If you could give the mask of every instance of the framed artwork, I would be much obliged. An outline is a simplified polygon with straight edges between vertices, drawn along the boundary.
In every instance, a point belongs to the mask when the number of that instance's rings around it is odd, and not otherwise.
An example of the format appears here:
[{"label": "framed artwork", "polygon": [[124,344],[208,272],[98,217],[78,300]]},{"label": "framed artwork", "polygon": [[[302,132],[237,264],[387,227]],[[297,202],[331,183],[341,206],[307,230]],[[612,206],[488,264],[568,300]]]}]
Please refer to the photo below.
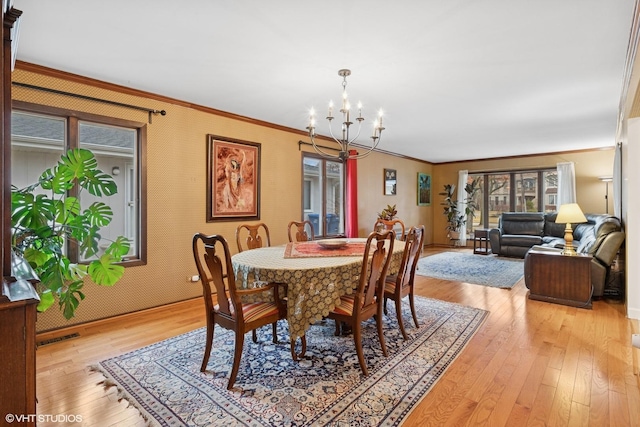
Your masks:
[{"label": "framed artwork", "polygon": [[261,145],[256,143],[207,134],[206,217],[207,222],[230,220],[256,220],[260,218],[260,163]]},{"label": "framed artwork", "polygon": [[427,206],[431,205],[431,176],[427,174],[422,173],[418,173],[417,192],[417,202],[418,206]]},{"label": "framed artwork", "polygon": [[397,185],[396,179],[397,175],[396,170],[392,169],[388,169],[384,168],[384,195],[396,195],[396,183]]}]

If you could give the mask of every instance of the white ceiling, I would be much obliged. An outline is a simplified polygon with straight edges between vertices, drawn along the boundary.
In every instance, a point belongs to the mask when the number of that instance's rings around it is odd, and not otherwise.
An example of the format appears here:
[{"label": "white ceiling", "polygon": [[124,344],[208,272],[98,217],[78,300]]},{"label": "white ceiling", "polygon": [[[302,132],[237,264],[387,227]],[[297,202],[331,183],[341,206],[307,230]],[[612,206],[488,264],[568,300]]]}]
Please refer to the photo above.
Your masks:
[{"label": "white ceiling", "polygon": [[[55,0],[14,0],[14,7],[22,11],[17,59],[304,131],[312,105],[322,116],[330,99],[340,101],[342,80],[336,72],[343,67],[353,70],[347,84],[351,100],[363,102],[363,115],[369,124],[380,107],[385,111],[385,126],[380,149],[433,162],[439,162],[574,150],[613,146],[634,0],[425,0],[403,1],[327,0],[312,3],[298,0],[244,1],[234,0]],[[318,133],[328,134],[323,118],[318,125]],[[363,125],[363,135],[370,135],[370,125]]]}]

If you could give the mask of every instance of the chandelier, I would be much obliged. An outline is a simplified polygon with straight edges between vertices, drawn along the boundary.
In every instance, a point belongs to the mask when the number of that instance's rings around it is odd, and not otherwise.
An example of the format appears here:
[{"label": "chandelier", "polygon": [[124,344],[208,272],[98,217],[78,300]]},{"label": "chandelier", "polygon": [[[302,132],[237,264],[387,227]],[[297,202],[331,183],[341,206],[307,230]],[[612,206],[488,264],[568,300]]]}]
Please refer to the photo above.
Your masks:
[{"label": "chandelier", "polygon": [[342,102],[339,112],[342,116],[342,124],[340,138],[334,135],[332,123],[334,106],[332,101],[329,103],[328,114],[326,118],[329,122],[329,131],[332,138],[338,145],[338,154],[333,154],[329,153],[323,149],[329,147],[323,147],[317,144],[315,139],[316,135],[316,119],[313,107],[310,111],[309,124],[307,127],[312,146],[317,153],[326,158],[338,159],[343,162],[349,159],[357,159],[365,157],[371,153],[377,146],[380,141],[381,132],[385,129],[382,125],[382,110],[380,110],[377,119],[374,121],[372,134],[370,137],[372,140],[371,146],[366,146],[364,154],[350,154],[350,147],[353,142],[357,140],[360,134],[362,123],[365,119],[362,116],[362,104],[359,102],[357,106],[357,113],[353,112],[358,125],[356,135],[351,138],[350,133],[352,123],[352,110],[346,89],[347,83],[346,79],[352,72],[348,69],[340,69],[337,74],[343,78],[342,87],[343,85]]}]

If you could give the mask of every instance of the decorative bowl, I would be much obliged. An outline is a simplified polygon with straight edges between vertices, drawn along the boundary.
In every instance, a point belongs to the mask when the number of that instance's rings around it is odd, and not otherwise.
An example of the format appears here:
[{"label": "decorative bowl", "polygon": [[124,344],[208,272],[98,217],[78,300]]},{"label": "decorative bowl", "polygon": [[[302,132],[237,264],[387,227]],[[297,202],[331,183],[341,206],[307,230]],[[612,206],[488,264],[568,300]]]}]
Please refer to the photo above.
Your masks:
[{"label": "decorative bowl", "polygon": [[337,249],[345,247],[348,243],[348,241],[347,240],[335,239],[328,239],[324,240],[320,240],[316,243],[321,247],[325,249]]}]

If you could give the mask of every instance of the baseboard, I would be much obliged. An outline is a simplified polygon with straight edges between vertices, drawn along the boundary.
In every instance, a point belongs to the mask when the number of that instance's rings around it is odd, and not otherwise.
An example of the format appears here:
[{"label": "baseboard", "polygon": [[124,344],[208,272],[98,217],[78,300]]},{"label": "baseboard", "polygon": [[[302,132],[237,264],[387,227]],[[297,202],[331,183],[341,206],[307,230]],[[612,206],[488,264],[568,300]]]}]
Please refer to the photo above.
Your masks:
[{"label": "baseboard", "polygon": [[[632,346],[632,352],[633,372],[636,377],[636,381],[640,387],[640,349]],[[639,325],[638,320],[634,319],[630,319],[632,334],[636,334],[640,333],[640,329]],[[628,338],[631,339],[631,337]]]},{"label": "baseboard", "polygon": [[110,317],[82,323],[56,329],[39,332],[36,333],[36,342],[47,342],[74,335],[81,335],[81,331],[85,328],[112,323],[128,317],[137,316],[144,313],[151,313],[157,311],[164,310],[186,304],[191,303],[195,300],[201,301],[202,297],[195,297],[189,299],[141,310]]}]

